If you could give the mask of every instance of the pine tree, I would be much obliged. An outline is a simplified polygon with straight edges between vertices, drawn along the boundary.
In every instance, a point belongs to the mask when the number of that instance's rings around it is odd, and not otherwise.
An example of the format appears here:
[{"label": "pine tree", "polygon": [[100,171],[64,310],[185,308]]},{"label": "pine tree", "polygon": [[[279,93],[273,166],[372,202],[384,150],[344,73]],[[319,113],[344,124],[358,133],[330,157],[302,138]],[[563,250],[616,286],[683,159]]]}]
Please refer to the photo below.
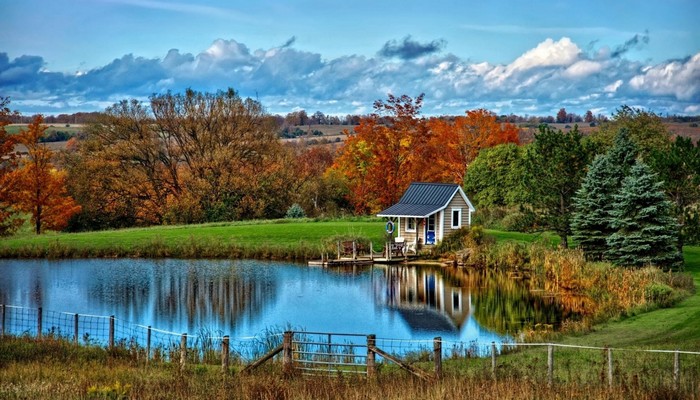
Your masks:
[{"label": "pine tree", "polygon": [[640,160],[631,169],[629,174],[623,181],[619,193],[614,195],[613,210],[609,213],[612,218],[611,225],[617,231],[608,237],[607,244],[609,248],[605,257],[616,265],[641,267],[647,265],[655,265],[666,269],[681,267],[683,259],[677,248],[678,232],[678,225],[671,213],[672,204],[665,196],[662,185],[648,166]]},{"label": "pine tree", "polygon": [[607,237],[614,232],[610,225],[609,214],[612,208],[612,197],[618,188],[614,171],[608,158],[604,155],[599,155],[593,161],[581,186],[573,200],[575,211],[572,217],[572,238],[584,252],[587,259],[597,261],[602,260],[607,248]]},{"label": "pine tree", "polygon": [[603,259],[608,248],[607,238],[616,231],[611,225],[611,219],[610,214],[613,209],[614,196],[619,190],[625,177],[634,163],[637,155],[637,149],[625,130],[621,130],[615,138],[614,146],[604,155],[597,156],[592,163],[580,187],[572,201],[574,205],[571,226],[574,239],[582,249],[588,259],[598,261]]}]

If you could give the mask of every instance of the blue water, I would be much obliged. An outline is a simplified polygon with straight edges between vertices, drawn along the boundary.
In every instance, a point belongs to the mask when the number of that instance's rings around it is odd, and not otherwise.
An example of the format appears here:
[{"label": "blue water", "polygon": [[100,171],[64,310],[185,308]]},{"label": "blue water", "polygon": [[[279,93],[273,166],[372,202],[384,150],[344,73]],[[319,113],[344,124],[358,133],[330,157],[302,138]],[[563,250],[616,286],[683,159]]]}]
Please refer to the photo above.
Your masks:
[{"label": "blue water", "polygon": [[292,263],[242,260],[202,260],[91,259],[87,260],[0,260],[0,303],[4,304],[91,315],[113,315],[118,319],[173,332],[196,332],[203,328],[235,337],[253,336],[272,328],[290,328],[298,330],[345,333],[374,334],[378,337],[402,339],[427,339],[437,336],[456,341],[500,342],[509,335],[493,327],[481,326],[475,317],[483,288],[471,287],[449,271],[437,268],[383,266],[329,269]]}]

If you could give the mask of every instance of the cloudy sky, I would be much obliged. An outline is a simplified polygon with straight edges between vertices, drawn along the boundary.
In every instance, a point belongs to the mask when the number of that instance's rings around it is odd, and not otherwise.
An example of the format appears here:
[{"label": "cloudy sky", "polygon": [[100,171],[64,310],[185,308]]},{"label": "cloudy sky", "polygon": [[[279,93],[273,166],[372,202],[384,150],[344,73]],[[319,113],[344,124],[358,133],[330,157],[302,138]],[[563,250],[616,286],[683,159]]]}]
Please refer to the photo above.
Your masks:
[{"label": "cloudy sky", "polygon": [[700,0],[590,0],[586,1],[526,0],[491,1],[359,0],[245,0],[216,1],[212,0],[0,0],[3,25],[0,35],[0,96],[11,96],[11,106],[25,114],[51,114],[101,110],[119,100],[130,98],[147,99],[150,94],[189,88],[208,92],[233,87],[243,96],[258,98],[271,113],[285,114],[298,109],[329,114],[369,113],[374,100],[386,98],[386,93],[415,95],[425,93],[424,115],[462,114],[467,109],[486,108],[500,114],[554,115],[560,107],[582,114],[587,110],[607,115],[623,104],[648,109],[661,114],[700,114]]}]

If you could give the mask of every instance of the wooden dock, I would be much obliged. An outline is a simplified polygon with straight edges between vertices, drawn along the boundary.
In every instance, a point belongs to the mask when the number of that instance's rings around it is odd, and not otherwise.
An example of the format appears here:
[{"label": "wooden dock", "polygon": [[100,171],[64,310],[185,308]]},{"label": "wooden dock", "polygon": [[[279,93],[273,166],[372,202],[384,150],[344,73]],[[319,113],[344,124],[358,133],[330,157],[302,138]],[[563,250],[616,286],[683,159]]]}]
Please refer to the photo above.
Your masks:
[{"label": "wooden dock", "polygon": [[359,257],[355,259],[349,258],[312,260],[308,261],[308,266],[334,267],[335,266],[370,266],[376,264],[396,264],[408,262],[416,258],[415,256],[409,256],[407,257],[393,257],[390,259],[383,257],[376,257],[372,258],[366,257]]},{"label": "wooden dock", "polygon": [[416,258],[416,256],[409,256],[403,253],[403,246],[396,246],[393,244],[387,244],[383,252],[379,253],[374,253],[371,241],[368,250],[354,241],[338,241],[337,246],[337,254],[335,258],[332,258],[327,254],[319,260],[312,260],[308,262],[308,266],[334,267],[332,266],[367,266],[375,264],[395,264],[408,262]]}]

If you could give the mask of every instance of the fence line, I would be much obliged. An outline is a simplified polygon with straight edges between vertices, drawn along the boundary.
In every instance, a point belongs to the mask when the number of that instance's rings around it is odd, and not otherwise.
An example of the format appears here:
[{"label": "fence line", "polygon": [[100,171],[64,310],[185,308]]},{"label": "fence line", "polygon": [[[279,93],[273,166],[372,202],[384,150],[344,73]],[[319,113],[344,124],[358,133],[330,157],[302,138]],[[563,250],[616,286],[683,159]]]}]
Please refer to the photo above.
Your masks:
[{"label": "fence line", "polygon": [[[487,342],[445,340],[439,337],[431,339],[412,339],[378,338],[374,335],[320,332],[281,332],[269,331],[257,336],[235,337],[201,329],[199,334],[178,333],[126,321],[110,316],[72,313],[9,305],[0,305],[0,335],[25,335],[39,337],[60,337],[78,343],[125,348],[146,361],[159,360],[179,363],[182,369],[187,363],[220,364],[223,370],[228,371],[230,363],[257,365],[281,353],[285,369],[291,366],[305,374],[323,373],[330,375],[340,373],[366,374],[369,378],[376,373],[376,364],[381,360],[393,362],[420,375],[426,371],[415,370],[410,364],[420,361],[434,362],[435,376],[442,375],[442,358],[480,358],[490,362],[491,372],[496,379],[500,370],[515,362],[507,359],[499,362],[498,356],[518,348],[546,347],[546,364],[531,371],[550,384],[561,378],[562,369],[567,368],[569,375],[588,373],[588,378],[607,381],[608,386],[623,378],[620,371],[631,366],[638,367],[652,379],[672,383],[676,389],[683,382],[700,381],[700,360],[698,351],[620,348],[550,343]],[[560,352],[590,350],[602,352],[599,356],[581,355],[590,366],[589,371],[580,371],[574,366],[554,362]],[[637,354],[636,359],[625,358],[620,354]],[[667,354],[674,355],[672,360],[656,358]],[[539,357],[533,357],[532,363],[543,363]],[[681,355],[687,357],[681,363]]]}]

